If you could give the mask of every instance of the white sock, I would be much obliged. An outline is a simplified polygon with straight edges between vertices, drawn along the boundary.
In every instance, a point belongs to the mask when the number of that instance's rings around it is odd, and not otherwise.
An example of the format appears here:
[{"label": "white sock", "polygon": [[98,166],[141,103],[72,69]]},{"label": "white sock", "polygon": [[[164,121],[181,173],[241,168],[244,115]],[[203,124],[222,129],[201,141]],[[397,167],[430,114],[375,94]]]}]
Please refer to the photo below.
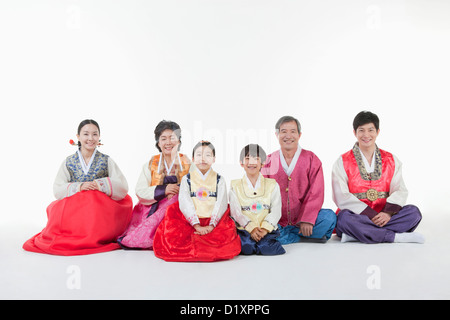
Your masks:
[{"label": "white sock", "polygon": [[394,242],[399,243],[422,243],[422,245],[425,241],[425,237],[421,234],[416,232],[406,232],[404,233],[396,233],[394,238]]},{"label": "white sock", "polygon": [[341,242],[358,242],[358,240],[344,233],[342,233]]}]

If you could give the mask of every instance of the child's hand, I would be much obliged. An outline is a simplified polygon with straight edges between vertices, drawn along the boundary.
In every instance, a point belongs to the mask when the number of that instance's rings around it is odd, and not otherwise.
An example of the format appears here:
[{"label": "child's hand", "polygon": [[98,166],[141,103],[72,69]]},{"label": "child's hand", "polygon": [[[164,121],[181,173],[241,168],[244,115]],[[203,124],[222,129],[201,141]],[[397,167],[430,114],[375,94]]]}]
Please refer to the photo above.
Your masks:
[{"label": "child's hand", "polygon": [[265,237],[268,233],[268,231],[266,229],[262,228],[260,230],[261,239]]},{"label": "child's hand", "polygon": [[254,228],[251,233],[251,237],[254,241],[258,242],[267,235],[268,231],[266,229],[260,228]]},{"label": "child's hand", "polygon": [[211,232],[215,228],[212,226],[205,226],[203,227],[198,224],[194,225],[194,227],[195,230],[194,234],[202,235],[205,235]]}]

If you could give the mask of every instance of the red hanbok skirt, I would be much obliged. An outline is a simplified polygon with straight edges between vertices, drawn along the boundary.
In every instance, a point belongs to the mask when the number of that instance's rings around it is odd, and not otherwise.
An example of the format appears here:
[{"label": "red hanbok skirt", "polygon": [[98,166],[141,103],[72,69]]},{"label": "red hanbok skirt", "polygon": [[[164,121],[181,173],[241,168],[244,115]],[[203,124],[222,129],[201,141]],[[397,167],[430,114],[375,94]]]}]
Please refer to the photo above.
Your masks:
[{"label": "red hanbok skirt", "polygon": [[117,237],[123,233],[127,226],[131,218],[132,210],[132,198],[128,195],[120,201],[112,200],[110,197],[99,191],[84,191],[79,192],[72,196],[52,202],[47,208],[48,221],[46,226],[41,232],[30,239],[22,246],[25,250],[34,252],[68,256],[75,255],[83,255],[104,252],[121,248],[116,242]]},{"label": "red hanbok skirt", "polygon": [[[236,231],[236,227],[234,221],[229,217],[230,212],[228,208],[218,224],[213,231],[205,235],[200,235],[194,234],[195,229],[188,222],[180,210],[178,202],[168,207],[164,218],[158,228],[156,232],[153,245],[153,249],[156,256],[166,261],[191,262],[209,262],[221,260],[227,260],[239,255],[241,248],[241,244],[240,239]],[[211,218],[200,218],[200,222],[201,226],[208,226]]]}]

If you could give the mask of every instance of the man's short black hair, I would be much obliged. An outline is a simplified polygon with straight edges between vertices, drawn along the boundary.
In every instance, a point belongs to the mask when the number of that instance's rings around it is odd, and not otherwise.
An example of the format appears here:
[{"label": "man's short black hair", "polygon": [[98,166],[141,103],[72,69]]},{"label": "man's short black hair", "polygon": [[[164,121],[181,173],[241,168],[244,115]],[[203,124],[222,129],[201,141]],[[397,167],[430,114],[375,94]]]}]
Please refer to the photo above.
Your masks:
[{"label": "man's short black hair", "polygon": [[373,123],[377,131],[379,130],[379,119],[377,115],[369,111],[362,111],[358,113],[354,119],[353,123],[353,127],[355,131],[356,131],[358,127],[365,125],[369,123]]}]

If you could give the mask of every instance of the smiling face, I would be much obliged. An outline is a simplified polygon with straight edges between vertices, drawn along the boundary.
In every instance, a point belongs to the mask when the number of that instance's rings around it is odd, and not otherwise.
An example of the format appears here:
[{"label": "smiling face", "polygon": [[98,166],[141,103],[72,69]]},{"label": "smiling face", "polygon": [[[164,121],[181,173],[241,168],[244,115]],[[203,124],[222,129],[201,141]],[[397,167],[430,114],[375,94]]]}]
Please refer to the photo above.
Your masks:
[{"label": "smiling face", "polygon": [[261,158],[257,156],[257,157],[247,155],[241,163],[241,167],[243,167],[248,177],[259,175],[261,168],[263,165],[262,161],[261,163]]},{"label": "smiling face", "polygon": [[375,145],[376,139],[380,131],[378,128],[378,131],[373,123],[367,123],[367,124],[359,126],[354,133],[357,140],[361,149],[370,149],[375,148]]},{"label": "smiling face", "polygon": [[279,141],[280,146],[282,150],[287,151],[296,150],[298,146],[298,142],[301,136],[301,132],[298,131],[297,125],[295,121],[290,121],[284,123],[280,125],[280,128],[276,134]]},{"label": "smiling face", "polygon": [[215,161],[215,157],[213,153],[213,150],[208,146],[202,146],[197,148],[194,152],[193,161],[197,168],[204,174],[210,169],[212,165]]},{"label": "smiling face", "polygon": [[162,152],[165,156],[170,156],[178,151],[179,140],[176,134],[172,130],[168,129],[165,129],[161,134],[158,141],[158,145]]},{"label": "smiling face", "polygon": [[77,134],[77,138],[78,140],[81,144],[81,148],[88,151],[94,151],[98,144],[99,144],[100,136],[99,130],[97,126],[93,124],[85,124],[81,129],[79,134]]}]

